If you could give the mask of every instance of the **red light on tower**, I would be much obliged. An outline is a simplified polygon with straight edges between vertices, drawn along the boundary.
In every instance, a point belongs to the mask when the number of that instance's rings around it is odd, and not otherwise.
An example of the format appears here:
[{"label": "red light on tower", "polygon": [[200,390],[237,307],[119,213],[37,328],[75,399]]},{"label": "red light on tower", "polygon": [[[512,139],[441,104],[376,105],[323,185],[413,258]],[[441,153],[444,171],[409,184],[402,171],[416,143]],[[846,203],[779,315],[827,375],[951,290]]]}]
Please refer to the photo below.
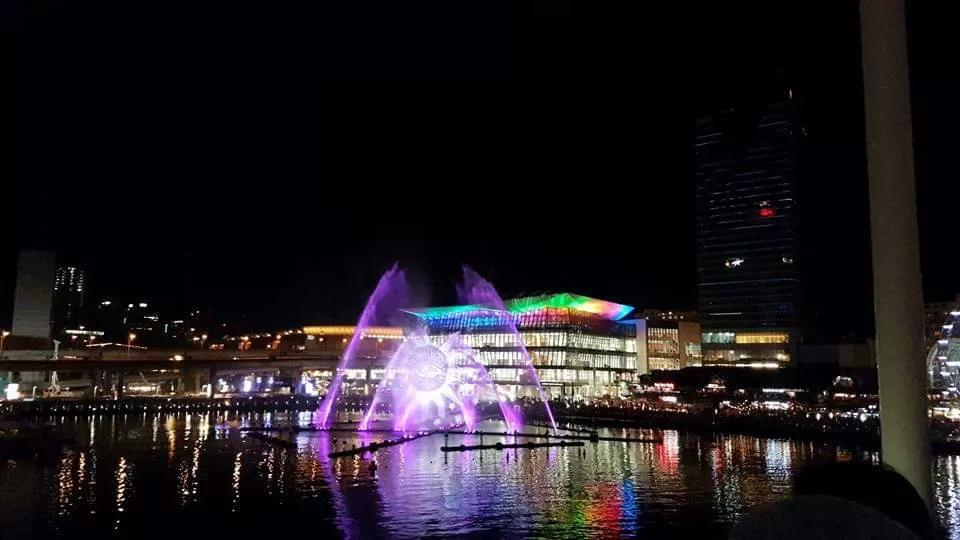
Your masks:
[{"label": "red light on tower", "polygon": [[770,218],[776,216],[776,210],[771,207],[763,207],[759,209],[759,214],[761,218]]}]

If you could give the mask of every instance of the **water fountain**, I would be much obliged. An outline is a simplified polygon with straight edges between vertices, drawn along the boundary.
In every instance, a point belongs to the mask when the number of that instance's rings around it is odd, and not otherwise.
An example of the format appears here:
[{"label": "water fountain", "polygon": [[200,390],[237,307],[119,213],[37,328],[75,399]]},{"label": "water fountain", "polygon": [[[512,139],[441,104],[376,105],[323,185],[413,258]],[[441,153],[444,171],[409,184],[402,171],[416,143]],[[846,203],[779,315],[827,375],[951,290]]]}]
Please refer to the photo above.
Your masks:
[{"label": "water fountain", "polygon": [[409,303],[410,297],[404,274],[397,263],[382,275],[373,293],[369,297],[351,338],[339,362],[328,390],[320,408],[318,426],[323,427],[328,427],[331,413],[343,382],[343,373],[353,364],[361,343],[365,336],[365,329],[378,323],[387,321],[392,313],[397,309]]},{"label": "water fountain", "polygon": [[[458,289],[459,296],[462,303],[487,307],[504,312],[508,311],[504,301],[491,283],[464,264],[463,269],[463,284]],[[537,389],[539,397],[543,401],[547,415],[555,433],[558,429],[549,404],[549,399],[542,387],[540,380],[518,328],[519,319],[508,319],[507,326],[514,335],[516,344],[520,350],[524,368],[527,373],[527,379],[533,382]]]},{"label": "water fountain", "polygon": [[389,378],[380,385],[360,426],[360,430],[367,430],[375,412],[389,397],[394,415],[394,430],[407,431],[417,428],[435,428],[461,424],[469,431],[473,431],[479,418],[477,407],[485,397],[497,403],[508,431],[519,430],[522,424],[522,415],[509,404],[507,399],[490,377],[485,367],[476,358],[475,352],[463,342],[459,334],[449,335],[437,346],[426,334],[418,333],[410,336],[391,359],[386,369]]},{"label": "water fountain", "polygon": [[[522,415],[492,378],[472,348],[467,345],[460,334],[454,333],[444,337],[428,335],[425,330],[411,330],[404,341],[390,359],[371,402],[359,425],[361,431],[368,431],[378,410],[389,404],[394,431],[409,431],[461,425],[472,431],[480,418],[478,408],[483,402],[496,403],[509,432],[522,427]],[[366,328],[386,320],[399,308],[410,309],[410,297],[403,272],[395,264],[380,280],[363,311],[354,333],[341,359],[319,414],[319,427],[328,427],[331,413],[343,382],[343,373],[354,364]],[[526,381],[532,381],[545,405],[547,414],[555,431],[556,426],[544,391],[518,331],[516,318],[507,311],[503,301],[490,283],[468,268],[464,266],[464,284],[458,288],[461,300],[476,308],[490,311],[501,326],[513,333],[520,352]]]}]

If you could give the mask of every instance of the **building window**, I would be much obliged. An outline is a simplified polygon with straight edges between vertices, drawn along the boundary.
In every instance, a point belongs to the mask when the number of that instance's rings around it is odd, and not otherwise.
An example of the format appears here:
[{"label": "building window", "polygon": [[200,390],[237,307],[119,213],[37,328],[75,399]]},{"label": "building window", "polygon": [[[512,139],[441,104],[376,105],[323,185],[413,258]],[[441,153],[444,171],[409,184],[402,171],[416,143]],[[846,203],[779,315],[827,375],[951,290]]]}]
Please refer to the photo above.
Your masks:
[{"label": "building window", "polygon": [[702,343],[734,343],[736,338],[736,334],[732,332],[704,332],[701,339]]},{"label": "building window", "polygon": [[789,343],[789,334],[780,332],[753,332],[749,333],[741,332],[736,334],[735,342],[738,344],[776,344]]}]

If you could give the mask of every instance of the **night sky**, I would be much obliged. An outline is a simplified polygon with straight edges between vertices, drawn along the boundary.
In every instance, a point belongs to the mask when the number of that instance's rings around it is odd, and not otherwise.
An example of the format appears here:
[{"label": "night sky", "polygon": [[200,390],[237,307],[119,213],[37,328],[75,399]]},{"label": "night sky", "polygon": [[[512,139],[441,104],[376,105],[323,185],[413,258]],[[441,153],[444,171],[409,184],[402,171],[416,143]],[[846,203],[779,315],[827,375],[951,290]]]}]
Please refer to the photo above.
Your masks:
[{"label": "night sky", "polygon": [[[5,53],[3,79],[17,83],[4,91],[16,122],[4,122],[4,182],[0,325],[8,325],[17,252],[22,246],[56,249],[62,260],[84,266],[96,296],[153,302],[172,318],[188,307],[205,307],[257,329],[353,320],[381,272],[398,259],[433,303],[451,303],[460,263],[470,264],[508,295],[562,289],[650,308],[695,308],[693,119],[767,84],[793,87],[803,108],[808,150],[803,233],[812,298],[826,339],[872,332],[867,209],[857,1],[669,2],[662,9],[634,3],[399,3],[315,2],[297,6],[258,2],[19,1],[4,21]],[[959,41],[949,25],[960,9],[943,2],[909,9],[919,205],[925,294],[928,301],[950,299],[959,289],[951,267],[951,219],[958,191],[952,153],[960,144],[960,77],[950,66]]]}]

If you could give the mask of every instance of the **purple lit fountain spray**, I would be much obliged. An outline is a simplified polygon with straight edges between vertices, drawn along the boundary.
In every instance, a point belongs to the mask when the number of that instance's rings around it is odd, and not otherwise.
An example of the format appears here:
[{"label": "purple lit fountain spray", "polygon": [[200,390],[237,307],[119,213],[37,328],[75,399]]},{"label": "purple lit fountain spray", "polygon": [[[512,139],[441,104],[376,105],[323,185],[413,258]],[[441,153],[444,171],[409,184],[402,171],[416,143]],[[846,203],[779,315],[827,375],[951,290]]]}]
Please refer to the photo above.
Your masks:
[{"label": "purple lit fountain spray", "polygon": [[[507,311],[506,305],[492,284],[464,264],[463,269],[463,285],[457,288],[462,303],[484,306],[503,311]],[[529,380],[534,381],[539,395],[544,404],[549,421],[555,432],[558,430],[550,407],[548,397],[543,389],[531,358],[526,348],[517,324],[509,322],[510,329],[515,336]]]},{"label": "purple lit fountain spray", "polygon": [[392,399],[393,429],[397,431],[443,428],[462,424],[467,431],[473,431],[479,418],[475,408],[481,397],[490,397],[498,403],[508,431],[520,429],[522,423],[519,411],[509,406],[506,397],[491,379],[486,369],[476,358],[474,350],[464,343],[460,335],[454,334],[435,341],[425,334],[414,334],[409,336],[391,359],[386,369],[387,377],[378,388],[373,401],[360,425],[360,431],[366,430],[378,405],[388,399]]},{"label": "purple lit fountain spray", "polygon": [[398,264],[394,264],[380,279],[374,291],[368,299],[354,332],[341,358],[327,393],[321,405],[318,426],[328,428],[330,415],[341,387],[344,370],[348,369],[353,362],[364,336],[365,329],[387,319],[395,310],[408,304],[410,300],[409,292],[403,271],[399,269]]}]

